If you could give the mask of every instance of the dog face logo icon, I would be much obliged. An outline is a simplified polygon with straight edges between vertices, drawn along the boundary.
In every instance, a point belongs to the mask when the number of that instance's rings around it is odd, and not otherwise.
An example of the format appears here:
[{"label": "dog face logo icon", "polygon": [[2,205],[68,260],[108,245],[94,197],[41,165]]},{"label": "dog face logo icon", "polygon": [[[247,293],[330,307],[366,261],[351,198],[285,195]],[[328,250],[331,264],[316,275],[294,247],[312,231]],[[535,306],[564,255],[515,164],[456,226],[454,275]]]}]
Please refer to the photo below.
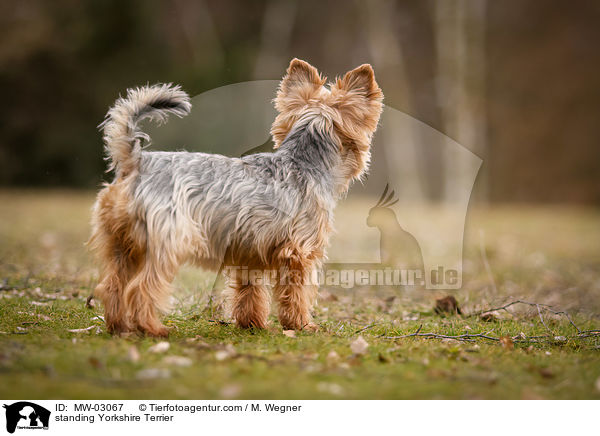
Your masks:
[{"label": "dog face logo icon", "polygon": [[7,405],[2,405],[6,410],[6,428],[9,433],[14,433],[16,429],[48,429],[50,416],[51,412],[45,408],[31,402],[22,401]]}]

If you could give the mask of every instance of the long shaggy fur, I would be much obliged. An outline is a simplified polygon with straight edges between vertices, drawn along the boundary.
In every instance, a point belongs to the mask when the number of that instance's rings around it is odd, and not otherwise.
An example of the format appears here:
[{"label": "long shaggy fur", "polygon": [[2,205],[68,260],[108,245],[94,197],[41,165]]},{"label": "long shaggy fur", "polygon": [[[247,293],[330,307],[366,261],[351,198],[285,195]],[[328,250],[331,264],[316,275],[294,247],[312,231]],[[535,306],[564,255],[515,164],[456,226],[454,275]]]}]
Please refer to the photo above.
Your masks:
[{"label": "long shaggy fur", "polygon": [[180,117],[187,115],[191,109],[188,95],[178,86],[173,86],[169,84],[164,84],[131,89],[127,90],[127,98],[119,98],[107,114],[105,120],[100,126],[104,133],[105,151],[109,164],[108,171],[116,169],[118,177],[126,175],[138,166],[141,158],[141,143],[144,139],[149,141],[149,137],[139,129],[139,123],[147,118],[157,122],[165,122],[169,114],[174,114]]},{"label": "long shaggy fur", "polygon": [[[116,179],[99,193],[93,212],[91,246],[98,253],[103,265],[100,282],[95,292],[103,301],[108,329],[113,332],[138,331],[157,336],[167,335],[167,331],[160,321],[160,313],[165,310],[171,282],[181,264],[190,262],[202,267],[215,269],[226,266],[279,271],[272,291],[278,303],[280,324],[288,330],[311,327],[311,308],[316,297],[317,288],[308,284],[309,274],[321,265],[332,227],[333,208],[354,178],[360,177],[368,166],[370,142],[382,109],[382,96],[370,66],[364,65],[348,73],[328,88],[316,69],[305,62],[294,59],[281,83],[275,102],[279,114],[271,128],[277,151],[236,158],[200,153],[143,152],[140,141],[147,136],[137,129],[139,121],[148,118],[163,121],[169,112],[181,116],[190,110],[189,98],[179,87],[160,85],[132,90],[110,110],[103,125],[107,152],[116,171]],[[232,268],[226,292],[232,315],[240,327],[266,327],[270,307],[270,298],[267,285],[257,282],[244,283]]]}]

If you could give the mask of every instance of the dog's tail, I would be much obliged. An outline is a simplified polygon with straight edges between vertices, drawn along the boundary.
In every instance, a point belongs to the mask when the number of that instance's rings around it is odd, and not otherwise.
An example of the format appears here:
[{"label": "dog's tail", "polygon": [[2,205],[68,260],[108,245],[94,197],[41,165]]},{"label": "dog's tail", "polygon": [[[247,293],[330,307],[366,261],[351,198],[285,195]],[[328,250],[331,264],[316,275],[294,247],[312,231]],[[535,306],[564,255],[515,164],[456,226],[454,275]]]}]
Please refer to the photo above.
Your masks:
[{"label": "dog's tail", "polygon": [[115,169],[118,177],[126,176],[139,166],[143,140],[149,141],[149,136],[139,129],[139,123],[146,118],[159,122],[165,122],[169,114],[174,114],[180,117],[187,115],[191,109],[189,97],[180,87],[169,84],[158,84],[128,90],[126,98],[120,97],[108,112],[103,122],[99,127],[104,134],[105,149],[109,163],[108,171]]}]

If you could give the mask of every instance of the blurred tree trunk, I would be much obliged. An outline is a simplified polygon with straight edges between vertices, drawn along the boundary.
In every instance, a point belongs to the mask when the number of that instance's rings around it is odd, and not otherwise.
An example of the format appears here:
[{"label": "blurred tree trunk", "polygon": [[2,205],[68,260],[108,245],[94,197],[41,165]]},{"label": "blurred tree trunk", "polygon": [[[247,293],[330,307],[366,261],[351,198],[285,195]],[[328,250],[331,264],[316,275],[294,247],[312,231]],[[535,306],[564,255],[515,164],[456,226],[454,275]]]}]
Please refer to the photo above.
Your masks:
[{"label": "blurred tree trunk", "polygon": [[297,2],[289,0],[269,0],[266,6],[261,31],[260,46],[254,70],[253,78],[258,79],[275,79],[281,77],[282,71],[287,65],[291,42],[292,33],[296,17],[297,9]]},{"label": "blurred tree trunk", "polygon": [[[487,156],[485,96],[485,46],[486,0],[458,0],[454,2],[435,2],[435,25],[437,46],[438,76],[437,82],[442,121],[442,131],[456,141],[483,159]],[[457,201],[463,194],[460,188],[465,186],[462,179],[470,174],[463,166],[469,163],[457,158],[456,154],[448,153],[445,158],[445,199],[449,202]],[[477,195],[479,199],[487,199],[487,186],[484,166],[483,174],[479,176]]]},{"label": "blurred tree trunk", "polygon": [[[408,81],[408,96],[410,103],[410,115],[422,121],[435,129],[441,130],[442,124],[437,95],[436,82],[436,44],[433,19],[434,15],[430,3],[420,0],[410,0],[397,3],[395,21],[394,25],[398,36],[403,56],[406,62],[406,70]],[[444,193],[445,169],[443,157],[439,153],[437,147],[428,147],[423,138],[415,137],[419,162],[420,173],[428,175],[423,181],[427,198],[433,201],[439,201],[443,199]]]},{"label": "blurred tree trunk", "polygon": [[163,29],[162,34],[169,45],[172,55],[177,63],[185,65],[185,79],[193,83],[196,76],[201,72],[212,69],[218,71],[222,70],[224,66],[223,49],[219,40],[211,12],[205,1],[188,2],[183,0],[172,0],[168,2],[161,3],[163,10],[160,19]]},{"label": "blurred tree trunk", "polygon": [[[394,20],[398,15],[398,6],[394,0],[375,0],[367,3],[360,0],[356,0],[357,7],[362,15],[366,17],[366,25],[364,31],[369,54],[374,66],[378,82],[385,92],[385,104],[390,107],[406,113],[410,113],[411,103],[408,92],[410,85],[406,70],[406,64],[399,41],[394,30]],[[378,186],[389,183],[403,201],[421,201],[426,197],[423,188],[424,182],[418,168],[414,164],[415,160],[406,155],[408,150],[410,156],[418,155],[417,150],[420,146],[416,132],[411,131],[400,131],[408,126],[395,123],[388,123],[385,130],[377,134],[386,145],[384,149],[385,157],[385,164],[394,166],[388,167],[385,175],[370,174],[369,178],[386,177]],[[408,138],[405,144],[397,144],[398,138]],[[387,137],[380,137],[386,133]],[[375,153],[382,152],[376,149]]]}]

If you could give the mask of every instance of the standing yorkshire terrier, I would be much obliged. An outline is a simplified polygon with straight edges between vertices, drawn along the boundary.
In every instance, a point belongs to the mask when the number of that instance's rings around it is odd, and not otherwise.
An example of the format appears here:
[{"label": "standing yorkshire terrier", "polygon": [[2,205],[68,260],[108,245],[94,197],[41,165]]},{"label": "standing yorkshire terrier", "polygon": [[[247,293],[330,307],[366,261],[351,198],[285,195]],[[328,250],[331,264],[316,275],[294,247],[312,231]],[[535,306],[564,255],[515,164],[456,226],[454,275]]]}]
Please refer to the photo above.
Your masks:
[{"label": "standing yorkshire terrier", "polygon": [[167,302],[172,282],[180,264],[188,262],[212,269],[222,266],[234,271],[228,278],[228,304],[238,326],[265,328],[270,309],[270,296],[263,280],[243,281],[236,267],[278,271],[273,290],[279,309],[279,320],[284,329],[314,328],[310,313],[318,288],[309,283],[310,274],[320,266],[332,227],[333,212],[336,202],[348,190],[350,182],[360,177],[369,165],[371,140],[381,114],[383,96],[370,65],[361,65],[328,86],[315,68],[303,61],[294,58],[280,84],[275,103],[278,114],[271,129],[276,151],[236,158],[200,153],[142,151],[142,141],[149,138],[139,128],[139,122],[147,118],[163,122],[170,113],[184,117],[191,109],[189,98],[178,86],[158,85],[129,90],[126,98],[120,98],[109,111],[102,125],[109,168],[116,171],[115,180],[102,189],[93,208],[91,246],[102,262],[101,280],[94,292],[104,302],[106,327],[113,333],[137,331],[156,336],[166,336],[168,332],[159,317]]}]

